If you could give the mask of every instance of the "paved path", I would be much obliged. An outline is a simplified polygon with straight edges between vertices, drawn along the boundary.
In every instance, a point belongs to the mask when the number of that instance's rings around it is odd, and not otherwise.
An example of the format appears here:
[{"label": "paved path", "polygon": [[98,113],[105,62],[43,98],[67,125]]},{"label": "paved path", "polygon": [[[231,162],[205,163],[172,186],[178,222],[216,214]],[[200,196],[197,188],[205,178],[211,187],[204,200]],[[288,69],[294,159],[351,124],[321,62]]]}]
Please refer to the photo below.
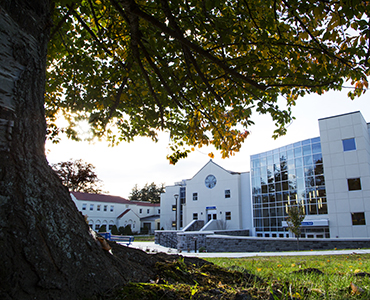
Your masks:
[{"label": "paved path", "polygon": [[180,254],[184,256],[191,257],[200,257],[198,258],[216,257],[237,258],[248,257],[278,256],[301,256],[324,255],[330,255],[357,254],[361,254],[370,253],[370,249],[363,249],[341,250],[328,250],[318,251],[280,252],[250,252],[236,253],[232,252],[224,253],[217,252],[207,253],[194,253],[194,251],[187,252],[187,251],[179,253],[176,249],[163,247],[153,242],[133,242],[129,247],[140,249],[149,253],[164,252],[168,254]]}]

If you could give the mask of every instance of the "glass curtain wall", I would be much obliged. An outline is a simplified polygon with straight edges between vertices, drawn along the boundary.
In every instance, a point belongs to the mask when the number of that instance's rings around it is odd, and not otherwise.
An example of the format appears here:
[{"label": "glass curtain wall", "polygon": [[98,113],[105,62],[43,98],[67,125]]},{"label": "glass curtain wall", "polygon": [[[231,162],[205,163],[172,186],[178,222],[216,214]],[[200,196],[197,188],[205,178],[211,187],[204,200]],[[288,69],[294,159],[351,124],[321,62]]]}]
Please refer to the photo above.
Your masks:
[{"label": "glass curtain wall", "polygon": [[257,236],[274,237],[283,237],[287,236],[286,229],[282,227],[282,221],[286,220],[288,207],[293,206],[302,205],[306,215],[316,215],[327,214],[327,207],[324,172],[320,138],[315,138],[302,141],[269,151],[251,156],[251,170],[253,213],[254,226],[256,230]]}]

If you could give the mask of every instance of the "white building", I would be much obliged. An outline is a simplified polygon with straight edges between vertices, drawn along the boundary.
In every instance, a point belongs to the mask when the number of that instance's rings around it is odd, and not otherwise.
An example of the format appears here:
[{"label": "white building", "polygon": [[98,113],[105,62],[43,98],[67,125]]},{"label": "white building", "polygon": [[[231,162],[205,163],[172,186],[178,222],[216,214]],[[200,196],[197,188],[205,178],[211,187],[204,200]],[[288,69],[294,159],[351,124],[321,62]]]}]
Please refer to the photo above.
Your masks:
[{"label": "white building", "polygon": [[168,230],[184,229],[192,220],[204,220],[205,224],[212,219],[220,220],[219,224],[226,229],[249,229],[252,236],[267,237],[287,237],[291,236],[286,227],[287,210],[291,206],[303,206],[306,216],[302,224],[302,238],[341,238],[370,237],[370,124],[366,123],[360,111],[326,118],[319,119],[320,136],[254,155],[250,157],[251,172],[239,173],[227,171],[210,160],[192,179],[184,180],[166,188],[166,192],[161,197],[161,228]]},{"label": "white building", "polygon": [[160,211],[159,204],[155,204],[148,202],[134,201],[130,201],[121,197],[108,195],[83,193],[79,192],[72,192],[71,197],[78,209],[82,214],[87,216],[87,220],[91,229],[98,230],[104,224],[109,232],[114,224],[118,227],[116,228],[130,226],[132,231],[137,233],[146,227],[150,233],[159,228],[159,217]]},{"label": "white building", "polygon": [[176,183],[175,186],[166,186],[166,192],[161,195],[161,228],[166,230],[183,228],[193,220],[204,220],[206,224],[209,220],[218,220],[219,229],[238,229],[251,227],[251,218],[247,218],[251,213],[251,206],[250,202],[246,203],[241,202],[250,199],[250,183],[249,172],[241,173],[231,172],[224,169],[210,160],[193,178]]}]

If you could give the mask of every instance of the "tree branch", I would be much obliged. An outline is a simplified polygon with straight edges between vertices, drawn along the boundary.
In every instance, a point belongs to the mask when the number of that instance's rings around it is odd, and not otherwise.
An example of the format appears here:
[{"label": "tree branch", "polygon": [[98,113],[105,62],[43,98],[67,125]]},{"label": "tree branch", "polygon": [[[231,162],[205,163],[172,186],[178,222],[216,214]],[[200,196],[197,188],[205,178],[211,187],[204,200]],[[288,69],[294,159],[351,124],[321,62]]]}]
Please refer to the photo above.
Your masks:
[{"label": "tree branch", "polygon": [[169,85],[168,85],[166,80],[165,80],[157,66],[154,63],[150,55],[145,47],[141,41],[140,39],[138,42],[149,64],[155,72],[164,86],[167,91],[167,92],[178,106],[178,107],[183,108],[183,106],[178,100],[176,96],[173,92]]},{"label": "tree branch", "polygon": [[330,57],[334,58],[339,61],[351,68],[352,68],[351,64],[347,61],[337,56],[333,53],[329,52],[327,48],[322,45],[307,27],[304,23],[293,11],[294,11],[291,7],[286,0],[283,0],[285,5],[292,10],[293,17],[295,18],[295,19],[308,34],[312,39],[319,47],[324,53]]},{"label": "tree branch", "polygon": [[250,78],[241,74],[237,72],[231,68],[226,64],[219,59],[208,52],[201,47],[193,43],[179,34],[174,30],[170,28],[153,17],[142,11],[134,1],[135,0],[122,0],[121,2],[130,15],[134,15],[140,17],[156,27],[174,38],[184,45],[213,62],[226,72],[233,76],[234,76],[249,84],[255,88],[264,91],[267,87],[264,85],[256,82]]},{"label": "tree branch", "polygon": [[69,8],[68,12],[64,16],[58,23],[56,27],[55,27],[50,35],[49,39],[51,40],[61,27],[65,22],[69,16],[70,16],[72,11],[74,8],[74,3],[72,3],[72,4]]}]

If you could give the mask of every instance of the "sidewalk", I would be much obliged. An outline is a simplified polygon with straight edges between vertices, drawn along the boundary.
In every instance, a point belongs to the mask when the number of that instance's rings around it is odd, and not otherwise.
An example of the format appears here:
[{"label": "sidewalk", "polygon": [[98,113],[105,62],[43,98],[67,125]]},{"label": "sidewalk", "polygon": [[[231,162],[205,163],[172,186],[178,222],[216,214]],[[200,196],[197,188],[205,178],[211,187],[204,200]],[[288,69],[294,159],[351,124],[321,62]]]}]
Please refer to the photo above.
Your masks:
[{"label": "sidewalk", "polygon": [[176,249],[164,247],[160,245],[154,244],[154,242],[133,242],[129,247],[140,249],[148,253],[152,253],[163,252],[169,254],[177,254],[182,255],[188,257],[211,258],[218,257],[233,258],[252,257],[275,256],[302,256],[325,255],[336,255],[363,254],[370,253],[370,249],[360,249],[338,250],[309,251],[285,252],[250,252],[236,253],[232,252],[224,253],[219,252],[205,253],[194,253],[194,251],[189,252],[185,251],[180,253]]}]

